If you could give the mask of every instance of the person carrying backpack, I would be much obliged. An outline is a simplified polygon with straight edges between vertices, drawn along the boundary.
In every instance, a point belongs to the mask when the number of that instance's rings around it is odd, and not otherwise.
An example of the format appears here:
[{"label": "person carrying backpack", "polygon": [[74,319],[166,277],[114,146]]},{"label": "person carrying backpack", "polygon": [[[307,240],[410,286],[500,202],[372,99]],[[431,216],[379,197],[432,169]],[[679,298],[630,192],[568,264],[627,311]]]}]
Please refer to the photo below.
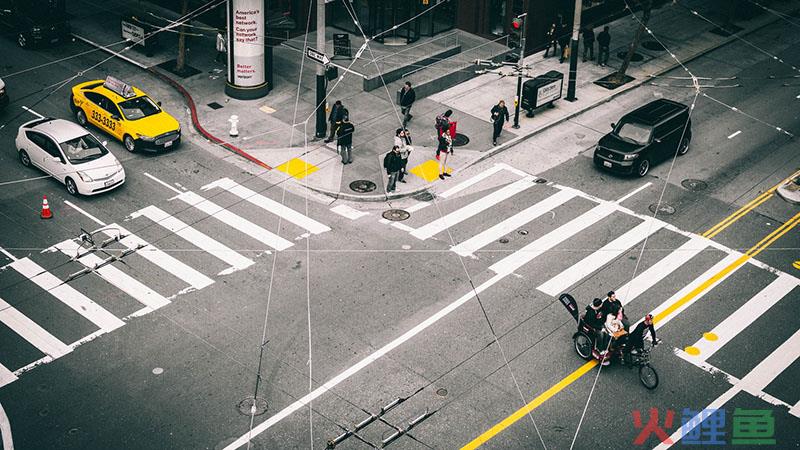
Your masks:
[{"label": "person carrying backpack", "polygon": [[436,115],[435,123],[436,133],[437,137],[441,135],[443,129],[446,125],[449,129],[450,121],[450,117],[454,111],[449,109],[442,114],[437,116]]}]

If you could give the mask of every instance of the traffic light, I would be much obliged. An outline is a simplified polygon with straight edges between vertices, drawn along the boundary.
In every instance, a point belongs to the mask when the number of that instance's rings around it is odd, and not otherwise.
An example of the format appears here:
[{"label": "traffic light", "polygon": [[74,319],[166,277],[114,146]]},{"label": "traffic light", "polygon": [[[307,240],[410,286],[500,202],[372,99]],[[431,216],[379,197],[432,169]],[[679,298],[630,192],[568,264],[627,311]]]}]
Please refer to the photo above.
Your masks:
[{"label": "traffic light", "polygon": [[511,25],[511,29],[514,34],[519,35],[522,33],[522,29],[524,25],[524,21],[523,18],[517,17],[512,20]]}]

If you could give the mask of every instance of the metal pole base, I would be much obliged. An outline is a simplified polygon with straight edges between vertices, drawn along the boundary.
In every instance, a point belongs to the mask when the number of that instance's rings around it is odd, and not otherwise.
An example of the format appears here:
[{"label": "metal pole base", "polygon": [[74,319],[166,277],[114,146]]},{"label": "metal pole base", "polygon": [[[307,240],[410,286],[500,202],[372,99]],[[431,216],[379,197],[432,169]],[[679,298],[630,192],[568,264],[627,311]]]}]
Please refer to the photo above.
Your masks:
[{"label": "metal pole base", "polygon": [[520,126],[521,125],[516,124],[512,125],[512,128],[517,129],[521,128],[520,127]]}]

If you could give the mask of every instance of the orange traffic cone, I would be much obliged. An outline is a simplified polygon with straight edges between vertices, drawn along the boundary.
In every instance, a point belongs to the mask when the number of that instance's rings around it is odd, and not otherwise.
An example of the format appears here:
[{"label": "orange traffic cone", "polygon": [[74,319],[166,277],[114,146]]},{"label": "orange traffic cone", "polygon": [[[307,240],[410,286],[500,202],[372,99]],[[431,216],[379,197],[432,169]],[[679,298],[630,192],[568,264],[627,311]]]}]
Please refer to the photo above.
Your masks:
[{"label": "orange traffic cone", "polygon": [[43,219],[51,219],[53,216],[48,203],[46,196],[43,196],[43,199],[41,215],[40,217]]}]

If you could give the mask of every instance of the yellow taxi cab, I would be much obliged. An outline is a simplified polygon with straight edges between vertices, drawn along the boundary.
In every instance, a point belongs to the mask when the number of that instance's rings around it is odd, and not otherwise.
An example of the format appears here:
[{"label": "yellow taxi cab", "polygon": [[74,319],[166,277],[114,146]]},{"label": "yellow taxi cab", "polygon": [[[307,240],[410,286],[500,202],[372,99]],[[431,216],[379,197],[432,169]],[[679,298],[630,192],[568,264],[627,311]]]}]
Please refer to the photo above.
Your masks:
[{"label": "yellow taxi cab", "polygon": [[82,83],[72,87],[70,104],[78,123],[84,127],[91,123],[121,141],[126,149],[131,152],[138,150],[166,150],[179,145],[181,137],[181,129],[178,121],[160,108],[161,102],[155,102],[144,92],[109,75],[106,80],[95,80]]}]

